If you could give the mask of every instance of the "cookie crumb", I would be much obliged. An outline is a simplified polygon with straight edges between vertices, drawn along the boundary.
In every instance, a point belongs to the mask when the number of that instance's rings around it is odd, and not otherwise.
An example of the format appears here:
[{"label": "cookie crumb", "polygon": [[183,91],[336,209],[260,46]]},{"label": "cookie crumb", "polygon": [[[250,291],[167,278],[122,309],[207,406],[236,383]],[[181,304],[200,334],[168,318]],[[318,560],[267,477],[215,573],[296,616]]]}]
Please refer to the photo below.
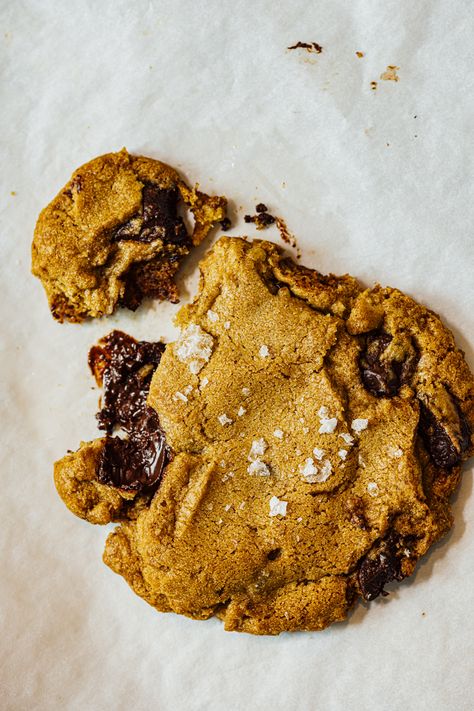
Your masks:
[{"label": "cookie crumb", "polygon": [[356,51],[355,53],[358,58],[363,58],[365,55],[365,53],[360,51]]},{"label": "cookie crumb", "polygon": [[390,81],[399,82],[399,77],[397,71],[400,67],[393,65],[388,65],[385,71],[380,75],[380,79],[386,81]]},{"label": "cookie crumb", "polygon": [[377,83],[376,81],[372,81],[371,80],[370,85],[372,91],[376,91],[377,87]]},{"label": "cookie crumb", "polygon": [[310,53],[314,53],[321,54],[324,48],[316,42],[312,42],[310,43],[298,41],[296,44],[287,47],[288,50],[303,49]]},{"label": "cookie crumb", "polygon": [[276,222],[276,218],[268,212],[267,207],[263,203],[259,203],[256,207],[256,214],[252,216],[248,214],[244,216],[244,221],[247,223],[254,223],[257,229],[258,230],[265,229]]},{"label": "cookie crumb", "polygon": [[232,224],[230,219],[227,217],[225,217],[220,223],[222,231],[226,232],[227,231],[231,228]]},{"label": "cookie crumb", "polygon": [[364,430],[368,427],[368,419],[362,418],[357,418],[352,421],[351,426],[352,430],[358,433]]},{"label": "cookie crumb", "polygon": [[288,502],[283,500],[279,500],[275,495],[270,500],[269,504],[270,508],[269,516],[276,516],[278,515],[285,516],[287,508]]},{"label": "cookie crumb", "polygon": [[218,419],[219,421],[222,426],[223,426],[234,423],[232,422],[234,421],[230,418],[224,413],[220,415],[219,414]]},{"label": "cookie crumb", "polygon": [[273,435],[280,440],[283,439],[284,434],[282,430],[280,429],[276,429],[273,431]]}]

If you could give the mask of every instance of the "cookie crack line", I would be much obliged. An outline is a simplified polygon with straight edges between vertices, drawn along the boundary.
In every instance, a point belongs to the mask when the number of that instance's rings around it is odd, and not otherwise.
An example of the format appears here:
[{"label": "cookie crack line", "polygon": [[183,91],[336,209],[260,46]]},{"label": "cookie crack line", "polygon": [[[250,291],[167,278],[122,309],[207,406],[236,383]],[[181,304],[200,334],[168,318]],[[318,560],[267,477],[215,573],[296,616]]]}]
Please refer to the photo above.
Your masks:
[{"label": "cookie crack line", "polygon": [[[399,292],[377,286],[364,292],[351,277],[326,277],[287,261],[275,244],[222,238],[201,263],[200,291],[194,302],[180,309],[176,324],[184,331],[177,343],[157,347],[158,357],[141,359],[140,353],[155,353],[151,344],[124,340],[132,360],[117,380],[105,374],[112,360],[102,353],[98,360],[99,382],[120,384],[117,402],[104,394],[101,418],[120,424],[125,416],[139,425],[144,403],[157,418],[168,457],[160,473],[154,468],[151,481],[134,466],[121,465],[125,473],[113,481],[98,477],[104,450],[104,439],[88,443],[56,464],[55,479],[59,493],[73,512],[95,523],[120,522],[106,542],[104,561],[157,609],[203,619],[217,613],[229,630],[272,635],[286,630],[320,629],[345,618],[357,598],[368,602],[385,593],[385,585],[411,575],[419,559],[451,528],[450,495],[460,481],[460,463],[439,467],[438,449],[463,461],[471,454],[474,417],[474,380],[452,338],[437,316]],[[422,441],[420,393],[433,415],[424,429],[441,444],[433,450]],[[129,397],[139,383],[139,393],[149,386],[148,397]],[[292,285],[278,297],[283,277]],[[330,309],[331,315],[313,309],[314,304]]]}]

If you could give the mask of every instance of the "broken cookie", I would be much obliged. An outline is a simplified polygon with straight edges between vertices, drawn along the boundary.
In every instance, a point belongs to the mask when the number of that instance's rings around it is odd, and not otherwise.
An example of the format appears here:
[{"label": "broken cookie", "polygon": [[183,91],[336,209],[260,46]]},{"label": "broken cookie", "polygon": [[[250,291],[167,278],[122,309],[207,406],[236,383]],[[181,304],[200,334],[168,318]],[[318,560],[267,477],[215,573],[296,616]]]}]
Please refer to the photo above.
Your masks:
[{"label": "broken cookie", "polygon": [[118,445],[112,457],[118,476],[108,468],[105,439],[84,445],[55,464],[57,490],[73,512],[96,523],[120,522],[107,539],[103,560],[141,596],[160,611],[173,611],[198,619],[219,616],[227,629],[265,635],[301,629],[318,630],[345,618],[358,597],[368,602],[385,593],[385,585],[412,574],[418,561],[452,525],[449,497],[459,482],[462,462],[473,453],[474,379],[449,330],[434,313],[397,290],[378,286],[364,290],[352,276],[326,276],[295,263],[270,242],[222,238],[202,262],[200,292],[193,303],[182,308],[176,319],[182,335],[167,347],[138,344],[124,335],[111,334],[90,357],[93,369],[105,388],[99,422],[108,432],[119,426],[133,443],[137,426],[143,432],[135,446],[152,448],[145,460],[158,463],[149,477],[125,445]]},{"label": "broken cookie", "polygon": [[[32,271],[43,283],[53,316],[59,321],[80,321],[87,317],[98,317],[111,314],[118,305],[136,309],[145,296],[175,302],[179,299],[174,277],[183,258],[204,239],[214,225],[225,219],[226,200],[222,197],[210,196],[188,186],[174,169],[159,161],[140,156],[133,156],[124,150],[98,157],[76,170],[68,184],[41,213],[37,221],[32,247]],[[182,205],[190,210],[194,220],[193,230],[189,231],[181,213]]]}]

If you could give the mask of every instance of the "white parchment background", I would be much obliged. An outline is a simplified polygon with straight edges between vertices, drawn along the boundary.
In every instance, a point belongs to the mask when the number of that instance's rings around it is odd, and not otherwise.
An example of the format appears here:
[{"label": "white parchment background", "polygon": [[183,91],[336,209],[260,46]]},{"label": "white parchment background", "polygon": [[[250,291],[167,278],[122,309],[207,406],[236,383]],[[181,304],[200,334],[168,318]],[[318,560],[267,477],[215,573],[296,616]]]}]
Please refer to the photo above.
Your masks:
[{"label": "white parchment background", "polygon": [[[470,469],[454,502],[456,525],[450,536],[431,553],[413,580],[391,588],[390,597],[356,609],[349,622],[322,632],[263,638],[225,633],[218,621],[200,622],[154,612],[100,561],[106,531],[73,518],[56,495],[51,478],[52,462],[82,440],[96,436],[94,413],[98,396],[85,365],[89,345],[116,325],[141,338],[173,337],[169,319],[176,308],[157,304],[84,326],[54,324],[39,283],[29,275],[29,248],[36,215],[66,182],[73,169],[96,155],[123,147],[168,161],[205,188],[227,194],[233,201],[236,235],[244,232],[243,214],[262,200],[283,217],[298,236],[304,262],[323,271],[355,273],[368,285],[375,281],[400,287],[442,314],[474,366],[473,229],[474,20],[472,2],[440,0],[264,1],[191,0],[170,2],[0,0],[0,112],[1,168],[0,211],[2,438],[1,452],[0,701],[1,709],[149,709],[170,710],[457,709],[472,709],[474,632],[474,502]],[[316,41],[325,48],[320,56],[284,49],[297,41]],[[387,64],[399,65],[400,83],[378,81]],[[196,260],[186,265],[191,291]],[[278,242],[277,230],[265,234]]]}]

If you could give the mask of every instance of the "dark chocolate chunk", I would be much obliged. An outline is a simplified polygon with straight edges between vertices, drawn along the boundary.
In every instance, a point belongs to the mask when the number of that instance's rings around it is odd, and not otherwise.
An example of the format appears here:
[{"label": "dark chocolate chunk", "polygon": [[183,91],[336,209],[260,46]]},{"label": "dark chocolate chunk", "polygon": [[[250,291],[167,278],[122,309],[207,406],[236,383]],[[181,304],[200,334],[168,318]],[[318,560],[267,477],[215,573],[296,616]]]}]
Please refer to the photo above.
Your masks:
[{"label": "dark chocolate chunk", "polygon": [[418,359],[415,354],[409,354],[404,361],[390,360],[382,356],[392,340],[392,336],[387,333],[381,332],[367,335],[366,348],[361,354],[359,361],[362,382],[368,391],[377,397],[392,397],[396,395],[402,385],[409,383],[414,373]]},{"label": "dark chocolate chunk", "polygon": [[420,431],[431,458],[435,465],[444,469],[450,469],[459,464],[462,460],[462,456],[469,446],[470,440],[470,429],[466,419],[458,405],[456,404],[459,420],[460,436],[458,442],[453,442],[447,431],[431,411],[424,403],[420,401],[420,419],[419,423]]},{"label": "dark chocolate chunk", "polygon": [[220,223],[222,231],[228,231],[231,227],[232,226],[231,221],[228,217],[225,217]]},{"label": "dark chocolate chunk", "polygon": [[381,542],[376,552],[367,554],[361,563],[358,574],[358,578],[361,591],[363,598],[367,601],[375,600],[380,594],[385,596],[389,594],[384,589],[385,585],[394,580],[400,581],[405,577],[402,572],[401,567],[403,552],[402,548],[403,543],[400,537],[395,533],[391,533],[388,538]]},{"label": "dark chocolate chunk", "polygon": [[[162,343],[139,342],[122,332],[114,331],[100,341],[99,345],[92,348],[89,355],[89,363],[99,385],[103,386],[102,406],[97,416],[99,427],[107,433],[97,475],[99,482],[130,491],[151,491],[158,485],[163,470],[171,455],[156,413],[146,402],[152,376],[161,358],[164,348]],[[111,436],[116,429],[121,429],[125,437]]]},{"label": "dark chocolate chunk", "polygon": [[116,230],[113,236],[113,241],[130,240],[145,242],[151,242],[160,238],[164,243],[181,244],[190,244],[190,240],[183,221],[178,214],[178,207],[179,191],[175,188],[165,189],[151,183],[145,183],[142,190],[142,212],[131,219]]},{"label": "dark chocolate chunk", "polygon": [[260,203],[256,207],[256,215],[245,215],[244,219],[246,223],[254,223],[257,229],[264,229],[276,222],[276,218],[268,213],[266,204]]}]

